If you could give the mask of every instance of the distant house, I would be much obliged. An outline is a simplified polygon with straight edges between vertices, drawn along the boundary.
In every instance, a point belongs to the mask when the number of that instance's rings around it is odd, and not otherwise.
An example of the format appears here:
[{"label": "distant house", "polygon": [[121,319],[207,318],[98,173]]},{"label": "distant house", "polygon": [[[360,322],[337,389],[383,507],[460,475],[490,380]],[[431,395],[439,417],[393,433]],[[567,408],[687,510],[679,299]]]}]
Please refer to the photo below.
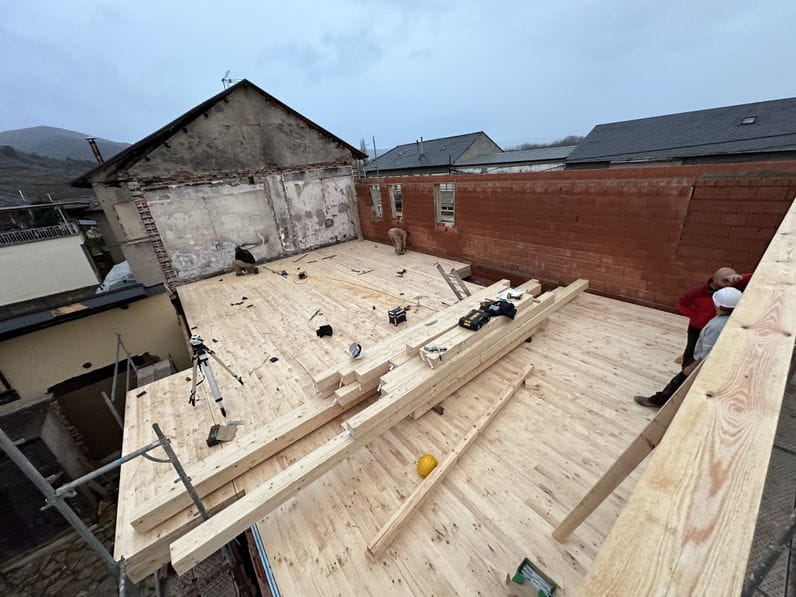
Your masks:
[{"label": "distant house", "polygon": [[467,134],[428,140],[420,140],[413,143],[399,145],[373,160],[365,168],[365,175],[369,177],[384,176],[437,174],[448,174],[455,170],[460,163],[480,155],[499,153],[503,150],[483,132]]},{"label": "distant house", "polygon": [[782,159],[793,159],[796,155],[796,98],[788,98],[633,120],[597,125],[566,159],[567,167],[605,167],[628,166],[640,163],[658,162],[674,164]]},{"label": "distant house", "polygon": [[[87,250],[85,234],[78,222],[67,217],[64,210],[70,203],[49,203],[0,207],[0,220],[2,227],[0,234],[0,270],[4,281],[0,288],[0,318],[33,310],[45,304],[49,306],[53,301],[74,299],[93,292],[100,280],[98,271]],[[37,221],[37,215],[45,212],[52,214],[52,221]]]},{"label": "distant house", "polygon": [[203,102],[72,182],[73,186],[93,188],[111,222],[118,243],[137,280],[148,286],[165,281],[170,288],[181,282],[204,278],[230,269],[235,247],[246,244],[259,262],[357,237],[357,227],[353,164],[366,155],[245,79]]},{"label": "distant house", "polygon": [[550,147],[525,150],[509,151],[476,156],[468,159],[458,161],[454,171],[461,173],[478,173],[483,174],[492,173],[533,172],[556,170],[563,169],[567,156],[575,149],[575,145]]}]

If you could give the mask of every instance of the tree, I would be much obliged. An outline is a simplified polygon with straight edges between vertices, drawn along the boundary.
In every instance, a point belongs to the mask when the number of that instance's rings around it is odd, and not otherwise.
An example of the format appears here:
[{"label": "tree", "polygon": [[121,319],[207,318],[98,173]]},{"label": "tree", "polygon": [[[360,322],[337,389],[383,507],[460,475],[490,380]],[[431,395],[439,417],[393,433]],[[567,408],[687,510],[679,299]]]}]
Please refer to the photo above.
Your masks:
[{"label": "tree", "polygon": [[506,148],[506,151],[512,151],[534,149],[550,147],[559,147],[563,146],[576,145],[585,138],[579,135],[569,135],[549,143],[525,143],[515,146]]}]

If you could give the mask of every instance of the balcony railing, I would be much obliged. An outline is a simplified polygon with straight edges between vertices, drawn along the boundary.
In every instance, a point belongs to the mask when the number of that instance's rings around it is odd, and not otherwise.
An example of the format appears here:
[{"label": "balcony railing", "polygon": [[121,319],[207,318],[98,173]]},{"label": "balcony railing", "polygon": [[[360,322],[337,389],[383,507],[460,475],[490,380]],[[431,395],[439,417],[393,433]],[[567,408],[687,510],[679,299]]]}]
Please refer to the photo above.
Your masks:
[{"label": "balcony railing", "polygon": [[80,234],[80,230],[77,224],[71,222],[57,225],[37,228],[19,230],[2,233],[0,233],[0,246],[19,244],[70,236]]}]

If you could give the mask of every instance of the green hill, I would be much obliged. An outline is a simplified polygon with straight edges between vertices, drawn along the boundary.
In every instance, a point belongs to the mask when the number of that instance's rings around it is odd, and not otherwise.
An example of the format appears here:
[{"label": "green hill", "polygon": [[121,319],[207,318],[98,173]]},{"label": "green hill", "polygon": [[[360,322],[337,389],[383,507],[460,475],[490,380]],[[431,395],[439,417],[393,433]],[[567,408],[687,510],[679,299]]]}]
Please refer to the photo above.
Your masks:
[{"label": "green hill", "polygon": [[56,159],[23,152],[3,144],[0,148],[0,205],[14,205],[22,202],[18,190],[21,189],[28,201],[47,200],[48,193],[56,200],[63,200],[93,197],[93,191],[86,189],[79,189],[69,186],[70,181],[96,166],[95,161],[69,159]]},{"label": "green hill", "polygon": [[[57,159],[94,160],[92,151],[85,139],[90,136],[84,133],[55,127],[43,126],[38,126],[21,129],[9,130],[0,132],[0,145],[8,145],[24,152]],[[108,159],[130,144],[110,141],[105,139],[97,138],[97,142],[104,159]]]}]

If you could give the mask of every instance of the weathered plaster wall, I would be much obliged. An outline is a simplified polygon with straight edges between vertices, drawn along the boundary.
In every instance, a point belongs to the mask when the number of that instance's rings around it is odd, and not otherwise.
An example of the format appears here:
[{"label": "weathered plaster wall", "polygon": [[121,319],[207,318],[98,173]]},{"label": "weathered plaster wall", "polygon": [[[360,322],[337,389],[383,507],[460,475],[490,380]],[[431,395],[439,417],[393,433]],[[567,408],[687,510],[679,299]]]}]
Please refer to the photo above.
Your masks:
[{"label": "weathered plaster wall", "polygon": [[250,250],[258,260],[269,260],[314,247],[355,238],[357,234],[355,200],[353,194],[353,177],[350,168],[317,168],[290,172],[283,172],[253,177],[254,183],[231,180],[215,183],[170,186],[145,190],[145,197],[175,271],[180,282],[204,278],[230,269],[235,247],[239,245],[255,245]]},{"label": "weathered plaster wall", "polygon": [[[93,185],[136,278],[147,285],[163,282],[165,271],[167,283],[193,280],[230,270],[234,247],[240,244],[255,245],[251,252],[261,261],[358,236],[358,214],[354,195],[351,150],[300,117],[248,87],[240,87],[124,170],[112,173]],[[149,235],[141,214],[151,214]]]},{"label": "weathered plaster wall", "polygon": [[103,184],[93,184],[94,191],[107,217],[111,230],[120,243],[120,248],[138,282],[148,286],[163,283],[163,276],[151,243],[148,239],[134,202],[132,194],[125,184],[114,186]]},{"label": "weathered plaster wall", "polygon": [[208,110],[206,117],[199,117],[148,154],[147,159],[140,161],[130,168],[130,175],[145,183],[152,179],[167,179],[186,174],[192,177],[206,173],[272,168],[287,168],[309,164],[336,162],[352,163],[351,151],[322,134],[294,114],[267,99],[255,91],[244,86]]},{"label": "weathered plaster wall", "polygon": [[3,278],[0,288],[0,306],[95,285],[99,283],[94,267],[83,247],[85,239],[81,233],[73,236],[56,238],[0,247],[0,268]]}]

